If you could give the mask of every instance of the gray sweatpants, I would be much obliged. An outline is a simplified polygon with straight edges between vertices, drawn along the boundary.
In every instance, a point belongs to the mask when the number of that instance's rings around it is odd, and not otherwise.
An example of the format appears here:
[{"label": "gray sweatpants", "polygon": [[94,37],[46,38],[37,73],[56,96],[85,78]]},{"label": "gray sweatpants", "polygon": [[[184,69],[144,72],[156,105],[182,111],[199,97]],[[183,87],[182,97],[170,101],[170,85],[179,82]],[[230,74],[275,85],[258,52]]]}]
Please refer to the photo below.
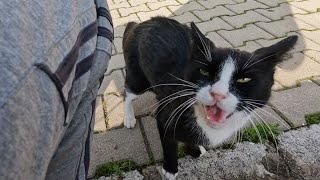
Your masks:
[{"label": "gray sweatpants", "polygon": [[0,179],[12,180],[71,179],[85,179],[88,171],[90,144],[92,134],[96,94],[110,58],[113,36],[113,30],[111,18],[105,0],[9,0],[11,1],[1,0],[0,5]]}]

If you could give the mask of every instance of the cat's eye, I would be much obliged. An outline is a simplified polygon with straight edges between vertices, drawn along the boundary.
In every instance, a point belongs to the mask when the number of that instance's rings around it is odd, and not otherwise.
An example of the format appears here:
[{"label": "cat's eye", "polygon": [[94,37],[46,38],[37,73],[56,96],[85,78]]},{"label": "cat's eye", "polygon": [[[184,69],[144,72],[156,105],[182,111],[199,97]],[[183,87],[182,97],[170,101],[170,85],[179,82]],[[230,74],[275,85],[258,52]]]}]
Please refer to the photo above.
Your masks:
[{"label": "cat's eye", "polygon": [[241,78],[236,80],[238,81],[236,82],[241,83],[246,83],[252,80],[250,79],[252,78]]},{"label": "cat's eye", "polygon": [[205,76],[209,76],[209,72],[203,69],[200,69],[200,73]]}]

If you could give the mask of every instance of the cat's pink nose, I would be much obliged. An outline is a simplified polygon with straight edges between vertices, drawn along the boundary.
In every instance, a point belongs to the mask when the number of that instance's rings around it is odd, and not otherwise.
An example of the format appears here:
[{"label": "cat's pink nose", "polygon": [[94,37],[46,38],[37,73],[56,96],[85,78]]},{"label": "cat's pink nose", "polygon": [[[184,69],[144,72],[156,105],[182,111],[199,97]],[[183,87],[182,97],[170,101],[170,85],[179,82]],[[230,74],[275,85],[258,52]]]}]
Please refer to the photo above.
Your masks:
[{"label": "cat's pink nose", "polygon": [[212,96],[215,102],[219,101],[226,98],[225,97],[225,96],[221,94],[213,93],[211,93]]}]

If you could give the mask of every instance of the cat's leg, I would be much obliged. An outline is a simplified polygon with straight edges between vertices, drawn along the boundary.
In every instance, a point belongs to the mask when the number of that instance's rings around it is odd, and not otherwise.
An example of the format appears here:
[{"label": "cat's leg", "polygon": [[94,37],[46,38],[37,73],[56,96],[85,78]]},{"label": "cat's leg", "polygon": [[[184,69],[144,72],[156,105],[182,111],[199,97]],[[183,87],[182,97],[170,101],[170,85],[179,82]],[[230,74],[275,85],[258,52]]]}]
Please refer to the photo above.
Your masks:
[{"label": "cat's leg", "polygon": [[171,136],[167,134],[166,133],[166,138],[164,138],[165,132],[165,130],[161,124],[161,120],[160,122],[157,118],[158,128],[160,135],[163,151],[164,161],[162,171],[163,175],[169,180],[173,180],[176,178],[178,170],[178,142],[169,137]]},{"label": "cat's leg", "polygon": [[135,94],[130,92],[130,90],[126,89],[125,92],[124,109],[124,126],[128,128],[133,128],[135,126],[136,122],[135,116],[134,113],[133,104],[133,100],[138,96]]}]

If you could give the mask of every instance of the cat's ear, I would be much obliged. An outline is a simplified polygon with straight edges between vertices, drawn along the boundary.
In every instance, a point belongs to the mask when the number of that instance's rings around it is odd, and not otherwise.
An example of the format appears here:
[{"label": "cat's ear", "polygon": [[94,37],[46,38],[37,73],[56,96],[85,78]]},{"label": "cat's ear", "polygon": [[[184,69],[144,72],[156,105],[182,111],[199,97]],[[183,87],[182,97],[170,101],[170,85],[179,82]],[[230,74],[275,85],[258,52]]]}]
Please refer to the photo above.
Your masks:
[{"label": "cat's ear", "polygon": [[258,49],[252,53],[256,56],[255,57],[256,61],[272,63],[274,65],[279,63],[283,60],[282,57],[285,53],[289,51],[295,44],[297,42],[298,36],[294,35],[282,40],[271,46]]},{"label": "cat's ear", "polygon": [[[208,52],[208,50],[210,51],[211,49],[215,47],[214,43],[207,38],[206,38],[204,34],[201,33],[201,32],[195,24],[194,22],[191,22],[191,29],[192,37],[194,45],[194,50],[200,52]],[[201,51],[198,51],[199,50]]]}]

